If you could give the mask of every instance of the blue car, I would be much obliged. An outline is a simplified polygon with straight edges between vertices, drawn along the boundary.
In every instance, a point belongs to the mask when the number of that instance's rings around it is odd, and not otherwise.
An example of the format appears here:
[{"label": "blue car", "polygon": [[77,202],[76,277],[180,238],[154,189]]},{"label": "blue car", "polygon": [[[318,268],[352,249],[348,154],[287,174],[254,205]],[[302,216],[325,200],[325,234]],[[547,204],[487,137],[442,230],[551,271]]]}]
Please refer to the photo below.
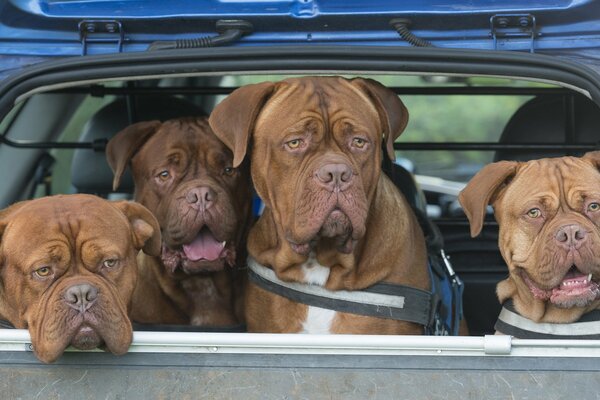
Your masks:
[{"label": "blue car", "polygon": [[[385,171],[402,170],[395,180],[413,206],[430,225],[424,228],[442,252],[438,293],[443,311],[438,317],[441,335],[410,336],[253,334],[244,332],[218,332],[181,326],[156,326],[136,331],[130,351],[124,356],[70,349],[55,364],[39,368],[27,330],[0,329],[0,370],[4,376],[3,390],[10,398],[45,397],[168,398],[174,397],[241,398],[553,398],[597,398],[600,387],[600,340],[519,339],[493,333],[500,308],[495,287],[509,272],[498,248],[498,228],[491,209],[487,210],[482,234],[473,239],[457,196],[471,178],[488,162],[583,154],[600,148],[600,1],[417,1],[289,0],[285,1],[189,0],[5,0],[0,8],[0,209],[22,200],[57,194],[88,193],[111,199],[132,199],[132,177],[126,176],[118,192],[113,189],[113,175],[104,158],[107,141],[130,123],[196,113],[207,114],[234,89],[247,84],[308,75],[334,75],[373,78],[398,93],[411,114],[408,128],[394,144],[396,163]],[[456,336],[460,318],[468,323],[469,336]],[[259,215],[263,205],[256,197],[253,211]]]}]

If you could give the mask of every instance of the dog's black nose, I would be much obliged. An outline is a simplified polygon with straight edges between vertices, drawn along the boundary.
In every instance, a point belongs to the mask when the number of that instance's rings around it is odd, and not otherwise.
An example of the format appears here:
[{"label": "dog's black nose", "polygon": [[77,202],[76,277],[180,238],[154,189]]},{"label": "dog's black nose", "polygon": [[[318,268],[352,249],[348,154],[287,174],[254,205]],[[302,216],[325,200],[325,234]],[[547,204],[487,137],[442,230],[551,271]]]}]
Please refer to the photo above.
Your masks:
[{"label": "dog's black nose", "polygon": [[573,247],[578,249],[587,237],[587,231],[583,227],[578,224],[569,224],[571,225],[566,225],[559,228],[555,236],[555,238],[559,245],[568,248]]},{"label": "dog's black nose", "polygon": [[97,298],[98,294],[98,290],[93,286],[89,284],[77,284],[68,288],[65,292],[64,297],[65,301],[68,305],[81,312],[86,311],[94,303]]},{"label": "dog's black nose", "polygon": [[326,188],[333,191],[336,187],[340,190],[345,190],[350,184],[353,177],[353,173],[351,168],[349,165],[342,163],[333,163],[329,164],[326,164],[322,166],[317,170],[316,175],[320,184]]},{"label": "dog's black nose", "polygon": [[195,207],[203,209],[207,209],[213,205],[216,195],[214,191],[210,188],[205,186],[196,187],[189,190],[186,195],[186,199],[189,204]]}]

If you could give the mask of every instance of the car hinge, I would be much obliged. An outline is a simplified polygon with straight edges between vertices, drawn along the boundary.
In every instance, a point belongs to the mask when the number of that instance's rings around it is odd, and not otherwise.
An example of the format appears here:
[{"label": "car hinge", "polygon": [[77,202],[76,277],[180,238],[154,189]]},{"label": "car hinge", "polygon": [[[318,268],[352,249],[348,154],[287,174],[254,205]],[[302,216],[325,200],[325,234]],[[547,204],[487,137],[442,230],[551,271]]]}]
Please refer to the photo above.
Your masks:
[{"label": "car hinge", "polygon": [[93,20],[89,19],[80,21],[78,25],[79,31],[80,41],[82,45],[82,55],[87,55],[89,44],[94,43],[115,43],[116,48],[118,53],[122,52],[124,39],[124,31],[121,22],[116,20]]},{"label": "car hinge", "polygon": [[530,53],[534,53],[534,42],[536,38],[540,33],[536,32],[536,19],[534,15],[530,14],[495,14],[490,19],[490,35],[493,40],[493,49],[497,51],[498,41],[502,39],[524,38],[527,37],[530,39],[529,48]]}]

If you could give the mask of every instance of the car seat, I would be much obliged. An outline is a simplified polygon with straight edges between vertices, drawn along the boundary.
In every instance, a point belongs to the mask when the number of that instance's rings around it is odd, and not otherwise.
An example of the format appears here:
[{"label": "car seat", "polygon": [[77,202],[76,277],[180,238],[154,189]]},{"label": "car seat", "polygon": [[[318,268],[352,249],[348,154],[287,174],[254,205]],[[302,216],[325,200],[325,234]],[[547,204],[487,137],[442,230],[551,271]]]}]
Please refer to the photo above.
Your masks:
[{"label": "car seat", "polygon": [[[527,102],[518,109],[508,122],[500,138],[499,143],[509,143],[513,144],[526,143],[562,143],[567,144],[600,143],[600,107],[583,95],[570,94],[563,96],[537,96]],[[562,149],[552,150],[525,149],[500,150],[495,153],[494,161],[506,160],[525,161],[548,157],[556,157],[568,155],[581,155],[585,152],[570,152]]]}]

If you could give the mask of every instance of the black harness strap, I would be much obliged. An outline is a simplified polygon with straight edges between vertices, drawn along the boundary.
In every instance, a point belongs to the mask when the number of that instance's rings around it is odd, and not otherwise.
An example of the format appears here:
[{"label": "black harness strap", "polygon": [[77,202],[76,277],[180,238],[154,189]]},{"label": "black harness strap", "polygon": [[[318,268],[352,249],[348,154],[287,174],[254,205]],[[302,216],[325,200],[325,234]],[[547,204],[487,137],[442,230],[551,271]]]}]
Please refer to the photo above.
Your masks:
[{"label": "black harness strap", "polygon": [[495,325],[495,329],[504,334],[524,339],[600,339],[600,310],[595,310],[585,314],[576,322],[564,324],[554,323],[536,323],[520,315],[514,307],[512,300],[508,300],[504,304],[501,312]]},{"label": "black harness strap", "polygon": [[[296,302],[325,309],[348,313],[417,323],[427,327],[432,325],[435,311],[433,305],[435,298],[430,292],[412,287],[387,283],[379,283],[362,290],[350,291],[330,291],[319,286],[297,282],[291,283],[281,281],[275,275],[274,271],[249,260],[249,277],[250,281],[265,290]],[[393,297],[393,305],[384,301],[380,303],[370,302],[364,303],[365,293]],[[265,276],[263,269],[270,271],[269,276]],[[353,297],[357,301],[352,301]]]}]

